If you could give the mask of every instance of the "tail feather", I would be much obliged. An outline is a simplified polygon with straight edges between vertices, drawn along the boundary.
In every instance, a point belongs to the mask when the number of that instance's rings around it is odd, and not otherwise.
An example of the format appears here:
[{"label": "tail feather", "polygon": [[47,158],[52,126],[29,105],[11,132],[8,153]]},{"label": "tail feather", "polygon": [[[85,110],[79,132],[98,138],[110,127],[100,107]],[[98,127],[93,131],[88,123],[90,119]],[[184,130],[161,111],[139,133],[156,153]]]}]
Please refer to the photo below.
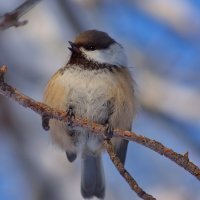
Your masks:
[{"label": "tail feather", "polygon": [[101,157],[100,155],[96,156],[90,155],[83,155],[82,163],[82,167],[81,186],[81,192],[83,197],[86,198],[92,198],[94,195],[95,197],[103,199],[105,195],[105,180],[104,173],[101,161]]},{"label": "tail feather", "polygon": [[125,164],[126,156],[128,145],[128,140],[126,140],[122,139],[120,143],[120,144],[115,147],[115,152],[118,158],[119,158],[123,165]]}]

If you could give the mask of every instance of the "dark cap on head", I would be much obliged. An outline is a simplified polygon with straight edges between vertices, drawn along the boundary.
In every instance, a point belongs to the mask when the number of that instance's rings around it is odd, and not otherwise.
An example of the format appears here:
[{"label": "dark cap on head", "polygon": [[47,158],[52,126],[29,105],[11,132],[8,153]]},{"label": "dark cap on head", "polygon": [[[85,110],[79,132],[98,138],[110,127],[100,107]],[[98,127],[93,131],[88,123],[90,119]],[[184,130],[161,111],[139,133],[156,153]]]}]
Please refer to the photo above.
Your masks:
[{"label": "dark cap on head", "polygon": [[86,48],[91,45],[95,47],[95,49],[104,49],[111,45],[111,44],[116,43],[114,39],[113,39],[106,33],[101,31],[95,30],[90,30],[83,32],[78,35],[75,39],[75,44],[78,46],[82,46]]}]

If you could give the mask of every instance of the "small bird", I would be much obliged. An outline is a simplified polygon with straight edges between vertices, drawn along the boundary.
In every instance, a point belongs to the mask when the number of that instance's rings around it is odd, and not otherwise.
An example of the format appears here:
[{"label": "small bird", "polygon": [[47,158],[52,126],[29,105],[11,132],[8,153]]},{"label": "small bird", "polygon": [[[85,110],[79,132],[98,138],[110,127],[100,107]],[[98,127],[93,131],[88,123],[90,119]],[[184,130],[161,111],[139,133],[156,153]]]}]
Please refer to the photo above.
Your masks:
[{"label": "small bird", "polygon": [[[127,66],[127,60],[123,47],[106,33],[98,30],[89,30],[79,34],[72,43],[69,40],[71,55],[67,64],[56,72],[48,82],[44,95],[44,102],[48,105],[54,108],[67,111],[70,116],[76,115],[106,126],[108,131],[117,128],[127,130],[131,130],[132,123],[135,113],[135,101],[133,80]],[[76,158],[79,152],[82,160],[81,177],[81,192],[83,197],[88,199],[95,196],[101,199],[105,198],[105,183],[104,170],[102,166],[102,160],[101,155],[104,150],[103,145],[103,137],[94,135],[82,128],[76,128],[62,122],[55,120],[49,120],[50,132],[54,143],[60,146],[66,153],[69,162],[73,162]],[[123,139],[115,138],[110,138],[116,154],[124,165],[129,141]],[[43,127],[48,130],[45,120],[45,115],[43,118]]]}]

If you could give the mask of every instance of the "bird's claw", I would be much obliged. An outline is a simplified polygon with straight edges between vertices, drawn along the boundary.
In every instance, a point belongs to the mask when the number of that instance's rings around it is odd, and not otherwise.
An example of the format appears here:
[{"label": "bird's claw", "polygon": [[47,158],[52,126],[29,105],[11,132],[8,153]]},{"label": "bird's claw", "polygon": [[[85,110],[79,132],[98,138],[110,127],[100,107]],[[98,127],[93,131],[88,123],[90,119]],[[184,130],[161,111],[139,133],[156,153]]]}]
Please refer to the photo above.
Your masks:
[{"label": "bird's claw", "polygon": [[75,120],[75,115],[72,107],[69,107],[67,111],[68,125],[68,126],[72,126],[73,120],[74,118]]},{"label": "bird's claw", "polygon": [[44,130],[48,131],[50,129],[49,125],[49,121],[50,119],[48,115],[42,115],[42,126]]},{"label": "bird's claw", "polygon": [[108,122],[106,125],[105,134],[104,132],[105,139],[106,139],[110,140],[113,136],[113,129],[112,124],[111,126]]}]

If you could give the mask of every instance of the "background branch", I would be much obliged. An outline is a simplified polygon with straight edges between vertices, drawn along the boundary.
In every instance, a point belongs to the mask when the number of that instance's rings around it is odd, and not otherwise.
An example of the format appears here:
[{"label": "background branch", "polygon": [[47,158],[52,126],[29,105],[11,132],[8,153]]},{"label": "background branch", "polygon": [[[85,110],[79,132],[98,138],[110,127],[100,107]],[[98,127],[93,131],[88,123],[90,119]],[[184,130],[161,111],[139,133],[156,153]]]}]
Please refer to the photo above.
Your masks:
[{"label": "background branch", "polygon": [[[143,136],[140,136],[133,132],[116,129],[114,131],[114,137],[118,137],[126,139],[132,141],[136,142],[153,150],[161,155],[163,155],[173,161],[177,164],[182,167],[193,175],[200,181],[200,169],[196,165],[189,161],[188,153],[181,155],[166,147],[160,143],[156,141]],[[11,86],[4,82],[4,75],[7,70],[5,65],[0,68],[0,94],[8,97],[14,100],[23,106],[31,109],[42,116],[42,115],[46,115],[51,119],[56,119],[64,122],[68,122],[67,114],[66,112],[60,111],[52,108],[41,102],[37,102],[29,97],[24,95]],[[139,187],[132,177],[130,178],[129,174],[123,167],[115,158],[116,156],[112,153],[110,145],[107,141],[104,144],[113,162],[121,174],[125,179],[131,181],[128,182],[131,187],[139,196],[144,195],[144,196],[148,195]],[[83,118],[76,116],[75,119],[72,119],[73,123],[73,126],[79,126],[88,129],[95,134],[104,135],[105,131],[105,126],[95,123]]]},{"label": "background branch", "polygon": [[28,21],[27,20],[21,21],[19,21],[19,18],[23,16],[25,14],[31,9],[38,3],[42,0],[28,0],[26,1],[14,10],[8,13],[7,13],[0,17],[0,30],[4,30],[9,28],[10,27],[14,26],[17,27],[22,26],[28,23]]}]

